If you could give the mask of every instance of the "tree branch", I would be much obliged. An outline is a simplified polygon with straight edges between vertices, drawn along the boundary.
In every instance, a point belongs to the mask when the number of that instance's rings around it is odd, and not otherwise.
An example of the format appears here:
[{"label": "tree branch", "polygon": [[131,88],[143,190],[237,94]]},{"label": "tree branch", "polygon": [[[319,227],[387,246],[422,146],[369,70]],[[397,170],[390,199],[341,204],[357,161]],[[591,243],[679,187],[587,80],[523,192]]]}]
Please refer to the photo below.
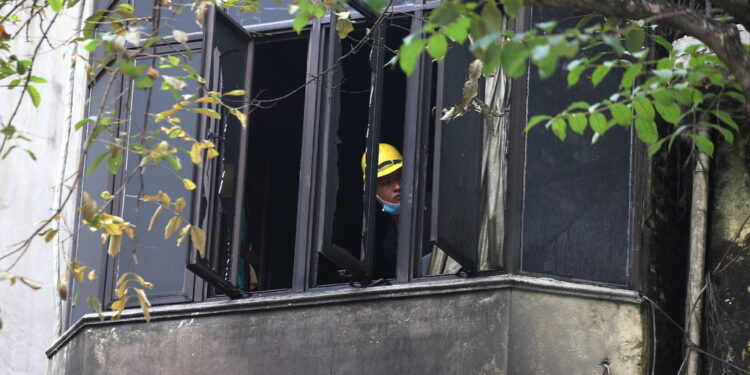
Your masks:
[{"label": "tree branch", "polygon": [[[750,116],[750,53],[742,46],[739,33],[735,24],[717,21],[705,15],[700,11],[690,9],[665,0],[613,0],[609,1],[591,0],[529,0],[530,5],[559,7],[599,13],[604,15],[632,19],[642,19],[651,18],[656,19],[655,23],[677,29],[702,41],[724,62],[742,88],[746,99],[744,110],[746,115]],[[727,0],[722,3],[743,4],[750,7],[747,1]],[[733,14],[739,20],[750,17],[746,14]],[[679,16],[662,17],[670,14],[679,14]],[[739,5],[727,10],[743,8]]]}]

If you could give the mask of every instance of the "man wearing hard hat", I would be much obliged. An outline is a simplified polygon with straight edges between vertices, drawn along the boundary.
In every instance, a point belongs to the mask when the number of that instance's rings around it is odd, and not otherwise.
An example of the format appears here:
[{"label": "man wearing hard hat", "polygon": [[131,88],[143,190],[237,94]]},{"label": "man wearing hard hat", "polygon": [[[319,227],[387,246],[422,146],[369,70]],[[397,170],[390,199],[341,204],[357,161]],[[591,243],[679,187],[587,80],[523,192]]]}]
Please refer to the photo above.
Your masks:
[{"label": "man wearing hard hat", "polygon": [[[376,198],[382,210],[378,213],[375,225],[375,240],[373,270],[375,279],[382,278],[395,278],[397,253],[398,231],[398,221],[400,212],[401,190],[401,175],[403,163],[403,158],[401,154],[394,146],[384,143],[379,143],[376,189]],[[362,155],[361,163],[364,181],[366,178],[366,153]]]}]

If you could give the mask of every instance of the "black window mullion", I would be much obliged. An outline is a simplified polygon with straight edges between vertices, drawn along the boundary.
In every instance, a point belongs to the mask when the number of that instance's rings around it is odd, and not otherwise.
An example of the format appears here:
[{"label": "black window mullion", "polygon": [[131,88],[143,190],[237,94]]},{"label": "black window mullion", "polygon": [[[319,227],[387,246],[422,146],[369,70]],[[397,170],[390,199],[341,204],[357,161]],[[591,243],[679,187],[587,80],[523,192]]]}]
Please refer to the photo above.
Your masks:
[{"label": "black window mullion", "polygon": [[[306,156],[301,159],[298,199],[298,220],[294,260],[292,290],[299,292],[304,291],[315,282],[316,259],[312,254],[314,250],[309,244],[317,240],[314,228],[318,223],[315,219],[316,205],[316,187],[321,185],[315,183],[317,176],[315,169],[315,163],[317,151],[318,114],[321,106],[322,89],[319,80],[312,80],[305,86],[305,98],[302,155]],[[309,39],[306,81],[321,73],[324,62],[321,51],[323,35],[320,19],[314,19]]]},{"label": "black window mullion", "polygon": [[[400,282],[407,282],[418,273],[416,267],[419,263],[415,261],[421,257],[423,235],[422,226],[423,221],[424,193],[425,174],[422,167],[425,163],[422,156],[426,155],[425,146],[426,137],[424,133],[427,128],[426,123],[429,119],[429,110],[431,75],[431,62],[424,53],[419,59],[415,70],[407,80],[407,96],[405,109],[404,132],[404,144],[403,148],[405,161],[402,174],[401,211],[399,222],[399,229],[396,279]],[[412,19],[411,32],[418,32],[422,27],[422,11],[418,10]]]},{"label": "black window mullion", "polygon": [[378,154],[380,139],[380,135],[383,83],[383,68],[385,48],[386,25],[380,24],[375,32],[370,57],[371,80],[369,113],[366,146],[366,179],[364,189],[363,204],[364,210],[362,258],[368,276],[372,275],[374,250],[376,211],[376,192],[377,166]]},{"label": "black window mullion", "polygon": [[[508,272],[516,273],[520,272],[522,237],[523,183],[508,183],[507,187],[506,212],[505,222],[507,225],[504,254]],[[511,126],[509,130],[508,173],[507,181],[524,181],[525,135],[521,126]],[[510,124],[526,124],[527,117],[528,69],[526,74],[511,81],[510,116]],[[515,32],[519,33],[529,29],[531,21],[530,8],[523,7],[515,19]]]}]

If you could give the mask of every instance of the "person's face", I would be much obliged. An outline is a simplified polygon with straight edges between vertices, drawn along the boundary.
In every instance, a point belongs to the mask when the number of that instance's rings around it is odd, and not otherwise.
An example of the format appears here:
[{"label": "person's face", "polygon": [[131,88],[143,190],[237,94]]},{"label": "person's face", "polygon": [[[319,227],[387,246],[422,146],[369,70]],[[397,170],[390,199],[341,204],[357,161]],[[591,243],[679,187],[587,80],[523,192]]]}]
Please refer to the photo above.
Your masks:
[{"label": "person's face", "polygon": [[380,199],[386,202],[395,204],[400,202],[401,176],[401,169],[384,176],[377,178],[377,194]]}]

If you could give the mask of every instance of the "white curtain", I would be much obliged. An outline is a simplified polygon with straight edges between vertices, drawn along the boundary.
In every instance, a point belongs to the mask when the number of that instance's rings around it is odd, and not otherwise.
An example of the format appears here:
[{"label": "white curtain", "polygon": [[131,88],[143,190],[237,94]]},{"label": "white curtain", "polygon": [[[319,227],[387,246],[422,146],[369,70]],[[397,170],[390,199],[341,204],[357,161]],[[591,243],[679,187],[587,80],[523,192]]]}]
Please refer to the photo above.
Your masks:
[{"label": "white curtain", "polygon": [[[507,141],[510,122],[509,106],[510,92],[510,84],[506,76],[499,71],[495,76],[486,79],[484,97],[491,110],[503,114],[499,116],[485,115],[485,127],[483,147],[481,190],[481,196],[479,246],[479,270],[485,270],[503,267],[504,213],[506,184],[507,156]],[[461,266],[435,245],[432,258],[427,271],[428,275],[457,273]]]}]

